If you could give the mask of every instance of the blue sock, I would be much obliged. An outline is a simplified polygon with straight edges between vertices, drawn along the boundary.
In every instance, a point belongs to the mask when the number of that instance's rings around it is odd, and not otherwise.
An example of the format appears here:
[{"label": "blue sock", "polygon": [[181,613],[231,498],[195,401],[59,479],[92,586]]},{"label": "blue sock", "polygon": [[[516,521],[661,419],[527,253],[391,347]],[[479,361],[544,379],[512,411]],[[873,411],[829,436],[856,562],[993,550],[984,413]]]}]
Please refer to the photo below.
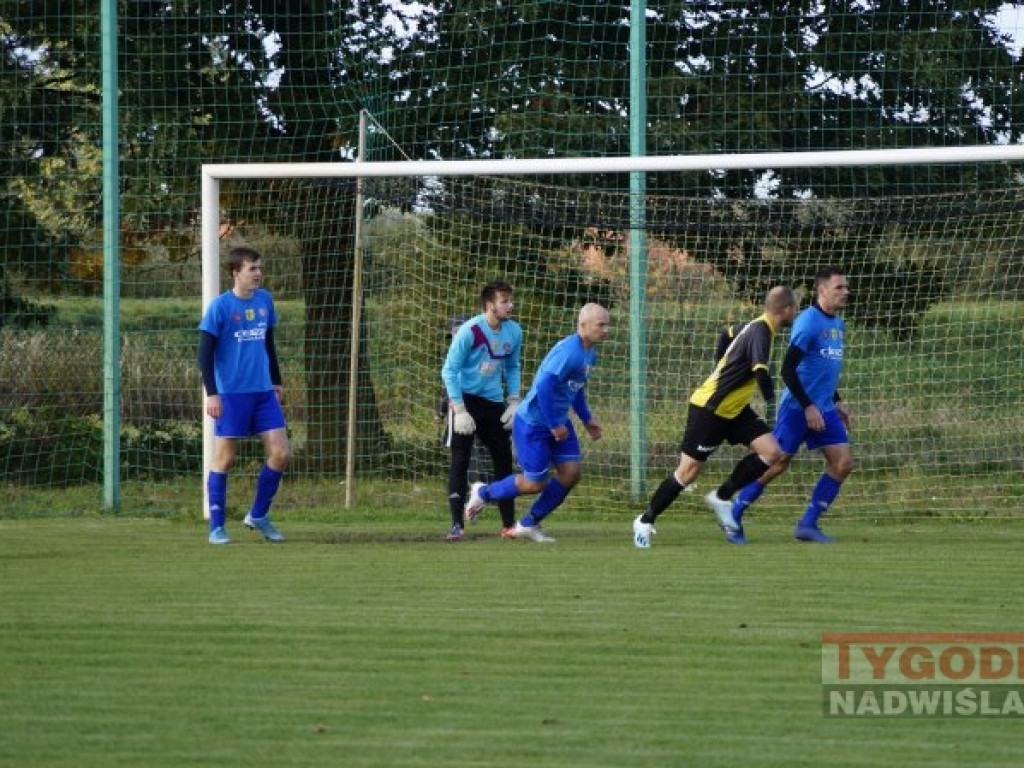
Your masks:
[{"label": "blue sock", "polygon": [[765,490],[766,486],[762,485],[759,481],[755,480],[740,490],[735,499],[733,504],[732,511],[733,516],[737,523],[740,523],[746,510],[751,504],[755,503]]},{"label": "blue sock", "polygon": [[813,489],[809,505],[798,523],[798,527],[817,527],[819,518],[825,513],[840,491],[842,483],[824,472]]},{"label": "blue sock", "polygon": [[250,513],[251,517],[255,519],[266,517],[274,497],[280,485],[283,473],[272,469],[264,464],[258,476],[257,481],[255,497]]},{"label": "blue sock", "polygon": [[519,492],[516,486],[516,475],[510,475],[502,479],[491,483],[483,487],[480,491],[481,498],[486,502],[492,502],[515,498],[519,496]]},{"label": "blue sock", "polygon": [[538,524],[563,502],[570,491],[555,478],[550,478],[541,493],[531,507],[530,512],[521,519],[520,524],[525,527],[531,527]]},{"label": "blue sock", "polygon": [[207,493],[210,531],[226,525],[226,503],[228,474],[210,471],[207,480]]}]

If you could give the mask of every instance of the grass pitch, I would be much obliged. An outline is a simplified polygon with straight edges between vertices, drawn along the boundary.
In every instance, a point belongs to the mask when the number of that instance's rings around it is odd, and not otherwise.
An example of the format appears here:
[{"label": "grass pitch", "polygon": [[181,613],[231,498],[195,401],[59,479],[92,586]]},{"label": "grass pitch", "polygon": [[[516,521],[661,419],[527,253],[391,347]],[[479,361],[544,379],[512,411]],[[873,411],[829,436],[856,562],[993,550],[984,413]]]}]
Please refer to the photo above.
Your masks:
[{"label": "grass pitch", "polygon": [[825,632],[1019,632],[1022,588],[1015,572],[1024,542],[1024,524],[1014,520],[872,524],[840,519],[825,527],[841,539],[833,547],[792,543],[789,522],[749,522],[749,547],[725,545],[708,516],[667,512],[650,551],[633,549],[628,516],[587,520],[566,510],[547,526],[559,540],[551,545],[499,540],[493,519],[480,521],[467,542],[445,543],[442,525],[387,512],[346,514],[334,523],[277,519],[290,542],[268,545],[232,522],[233,546],[212,548],[196,520],[94,519],[0,520],[0,766],[448,766],[788,766],[1017,766],[1023,723],[1012,719],[824,718],[821,711],[821,634]]}]

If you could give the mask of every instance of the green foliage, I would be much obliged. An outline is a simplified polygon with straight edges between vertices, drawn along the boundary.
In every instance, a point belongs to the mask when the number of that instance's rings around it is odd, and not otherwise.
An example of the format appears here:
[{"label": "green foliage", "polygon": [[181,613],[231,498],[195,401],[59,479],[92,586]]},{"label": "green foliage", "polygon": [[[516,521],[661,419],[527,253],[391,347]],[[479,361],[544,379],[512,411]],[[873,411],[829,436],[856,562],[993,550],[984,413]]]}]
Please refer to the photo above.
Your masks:
[{"label": "green foliage", "polygon": [[24,329],[35,327],[44,327],[50,323],[56,312],[56,307],[52,304],[46,304],[22,297],[4,293],[0,298],[0,327],[10,327]]}]

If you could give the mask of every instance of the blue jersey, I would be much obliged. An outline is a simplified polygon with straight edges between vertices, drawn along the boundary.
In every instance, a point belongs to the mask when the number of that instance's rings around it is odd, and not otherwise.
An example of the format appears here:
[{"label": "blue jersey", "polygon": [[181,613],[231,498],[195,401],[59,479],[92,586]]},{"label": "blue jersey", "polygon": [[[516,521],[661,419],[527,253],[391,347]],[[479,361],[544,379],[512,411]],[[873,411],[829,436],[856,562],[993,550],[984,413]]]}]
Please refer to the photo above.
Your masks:
[{"label": "blue jersey", "polygon": [[[808,396],[821,412],[825,413],[835,409],[834,394],[837,389],[843,363],[845,326],[841,316],[827,314],[815,304],[800,312],[794,323],[791,333],[790,344],[797,347],[804,353],[796,369],[798,377]],[[779,402],[779,409],[788,408],[802,409],[798,400],[785,388]]]},{"label": "blue jersey", "polygon": [[456,402],[462,402],[464,394],[470,394],[499,403],[505,400],[503,382],[510,396],[519,396],[521,385],[520,353],[523,335],[521,327],[514,321],[505,319],[496,332],[488,325],[486,315],[482,313],[463,324],[456,333],[449,348],[441,373],[449,398]]},{"label": "blue jersey", "polygon": [[[597,359],[596,348],[584,349],[582,338],[577,332],[555,344],[540,364],[530,389],[517,411],[517,417],[534,426],[543,426],[553,429],[567,422],[570,408],[580,404],[585,405],[584,388]],[[590,415],[577,412],[585,421]]]},{"label": "blue jersey", "polygon": [[273,387],[270,376],[270,362],[265,340],[268,328],[277,326],[277,318],[272,297],[266,290],[256,289],[251,299],[241,299],[230,290],[215,298],[208,307],[199,325],[199,330],[217,337],[214,369],[218,394],[236,394],[272,391]]}]

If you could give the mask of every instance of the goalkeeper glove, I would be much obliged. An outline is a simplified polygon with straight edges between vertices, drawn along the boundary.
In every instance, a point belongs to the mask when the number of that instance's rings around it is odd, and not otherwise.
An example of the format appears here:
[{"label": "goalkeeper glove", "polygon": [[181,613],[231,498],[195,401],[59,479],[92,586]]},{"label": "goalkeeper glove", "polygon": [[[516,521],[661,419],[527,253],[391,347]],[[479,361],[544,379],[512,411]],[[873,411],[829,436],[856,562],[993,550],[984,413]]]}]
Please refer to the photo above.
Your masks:
[{"label": "goalkeeper glove", "polygon": [[464,435],[470,435],[474,433],[476,428],[475,420],[473,419],[472,415],[468,413],[463,403],[452,403],[452,408],[454,412],[454,430],[457,434]]},{"label": "goalkeeper glove", "polygon": [[511,430],[513,425],[513,419],[516,411],[521,401],[521,398],[517,396],[509,396],[507,399],[507,406],[500,419],[502,424],[506,430]]}]

